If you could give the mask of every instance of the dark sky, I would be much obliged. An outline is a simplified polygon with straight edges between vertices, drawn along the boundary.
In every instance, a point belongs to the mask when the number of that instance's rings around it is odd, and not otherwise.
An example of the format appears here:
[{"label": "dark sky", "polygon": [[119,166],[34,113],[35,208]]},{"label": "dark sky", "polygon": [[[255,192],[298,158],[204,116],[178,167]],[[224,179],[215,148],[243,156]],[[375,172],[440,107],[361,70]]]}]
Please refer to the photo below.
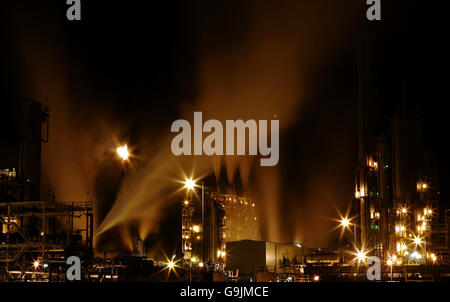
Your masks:
[{"label": "dark sky", "polygon": [[[68,22],[65,15],[65,1],[7,1],[2,2],[1,71],[0,167],[17,167],[19,101],[27,96],[42,100],[48,97],[52,118],[68,124],[67,128],[54,129],[53,145],[48,152],[65,152],[81,133],[96,133],[96,124],[103,120],[113,128],[120,124],[119,139],[126,139],[138,149],[154,137],[169,135],[170,124],[181,115],[184,107],[202,108],[203,95],[217,96],[202,86],[212,80],[201,72],[205,61],[212,60],[220,70],[225,89],[232,96],[240,95],[235,88],[243,78],[248,86],[248,73],[260,73],[259,66],[263,62],[287,64],[283,59],[297,52],[299,57],[293,56],[301,74],[296,84],[278,87],[280,91],[301,87],[301,93],[294,93],[294,101],[273,100],[289,121],[281,134],[279,175],[282,216],[289,220],[285,227],[306,229],[293,235],[313,246],[318,239],[321,245],[332,244],[333,240],[324,235],[321,219],[335,215],[335,207],[344,210],[353,193],[353,155],[356,91],[355,57],[358,34],[367,29],[376,34],[375,63],[380,96],[380,106],[387,117],[400,108],[402,83],[406,81],[408,103],[420,105],[427,121],[427,144],[437,152],[443,171],[448,166],[445,145],[447,139],[445,101],[446,76],[438,76],[438,72],[447,61],[444,31],[438,8],[418,1],[383,1],[383,21],[370,24],[364,20],[364,1],[348,1],[347,7],[332,1],[319,1],[317,5],[291,1],[272,2],[268,1],[160,1],[156,2],[102,1],[82,1],[82,22]],[[280,83],[291,82],[291,69],[272,75],[281,78]],[[448,198],[445,172],[441,172],[444,198]],[[272,40],[284,46],[270,53]],[[252,99],[249,104],[256,108],[268,105]],[[53,186],[50,168],[43,176],[50,175],[46,183]],[[254,45],[261,45],[261,53],[252,52]],[[166,224],[177,223],[177,219],[166,218]],[[73,152],[78,153],[89,148],[83,146]],[[252,62],[254,53],[263,57]],[[171,237],[177,231],[163,231]],[[220,108],[226,105],[222,102],[213,106]],[[87,141],[97,141],[95,135]],[[234,65],[243,65],[242,71]],[[91,179],[98,181],[98,174]],[[73,166],[80,164],[74,159]]]}]

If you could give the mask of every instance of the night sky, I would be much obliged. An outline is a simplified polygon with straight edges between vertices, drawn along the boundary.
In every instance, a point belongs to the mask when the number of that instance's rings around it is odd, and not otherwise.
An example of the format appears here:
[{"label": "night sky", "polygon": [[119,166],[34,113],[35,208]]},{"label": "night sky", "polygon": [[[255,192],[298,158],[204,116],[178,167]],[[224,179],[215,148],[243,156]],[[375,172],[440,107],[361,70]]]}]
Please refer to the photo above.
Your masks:
[{"label": "night sky", "polygon": [[[403,84],[405,85],[408,106],[420,108],[424,118],[427,146],[436,152],[440,168],[441,200],[448,205],[447,114],[447,75],[444,67],[448,60],[446,41],[448,37],[439,9],[420,1],[383,1],[383,21],[369,23],[365,18],[365,1],[327,1],[239,1],[166,1],[162,2],[96,1],[82,1],[82,21],[67,22],[65,1],[2,1],[1,60],[0,168],[17,168],[20,131],[19,123],[20,101],[25,98],[48,99],[51,115],[50,142],[43,149],[43,193],[51,188],[62,201],[81,200],[88,194],[98,202],[98,224],[111,208],[120,191],[122,176],[111,163],[113,142],[127,141],[136,154],[135,169],[155,154],[170,152],[165,140],[171,138],[170,125],[177,118],[192,118],[194,110],[202,110],[211,118],[239,118],[270,119],[276,113],[281,123],[280,160],[278,168],[254,168],[250,174],[251,189],[256,192],[264,179],[278,183],[276,192],[257,191],[255,196],[275,194],[281,219],[267,222],[278,223],[285,234],[265,235],[279,241],[302,240],[309,246],[333,246],[336,236],[327,232],[334,224],[329,218],[336,216],[336,208],[344,212],[353,197],[354,150],[357,85],[355,58],[358,35],[366,29],[376,34],[377,40],[374,54],[378,107],[384,119],[401,109]],[[179,219],[177,206],[163,206],[151,232],[157,238],[171,238],[170,244],[176,244]],[[208,185],[214,188],[214,177],[209,177]]]}]

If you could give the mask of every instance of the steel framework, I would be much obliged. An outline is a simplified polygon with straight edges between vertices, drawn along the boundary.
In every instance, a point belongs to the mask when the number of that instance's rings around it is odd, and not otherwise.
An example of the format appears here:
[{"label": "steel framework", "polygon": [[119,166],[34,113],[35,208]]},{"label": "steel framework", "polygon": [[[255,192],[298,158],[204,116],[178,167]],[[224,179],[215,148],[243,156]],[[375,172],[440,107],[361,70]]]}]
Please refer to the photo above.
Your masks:
[{"label": "steel framework", "polygon": [[[49,262],[59,263],[69,251],[81,248],[92,253],[93,235],[93,225],[92,202],[86,201],[81,202],[61,203],[42,201],[26,201],[22,202],[0,202],[0,236],[0,278],[12,281],[19,280],[30,271],[29,259],[40,259]],[[74,218],[84,218],[85,228],[74,230]],[[56,227],[56,223],[67,223],[66,227]],[[82,232],[85,234],[85,240],[79,240]],[[57,234],[56,229],[62,231]]]}]

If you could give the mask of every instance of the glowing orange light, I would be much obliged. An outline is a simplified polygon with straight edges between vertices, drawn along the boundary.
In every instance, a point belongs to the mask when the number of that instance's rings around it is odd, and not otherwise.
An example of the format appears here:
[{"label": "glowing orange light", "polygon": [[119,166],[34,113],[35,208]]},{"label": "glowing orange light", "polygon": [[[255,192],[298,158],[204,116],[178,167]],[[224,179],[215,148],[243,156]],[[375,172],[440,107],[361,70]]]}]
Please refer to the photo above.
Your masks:
[{"label": "glowing orange light", "polygon": [[219,258],[224,257],[226,256],[226,252],[221,250],[218,250],[217,253],[217,255]]},{"label": "glowing orange light", "polygon": [[167,264],[167,268],[171,269],[170,270],[174,268],[175,267],[175,263],[173,261],[169,261]]},{"label": "glowing orange light", "polygon": [[435,261],[436,263],[437,258],[435,254],[433,253],[431,254],[431,258],[434,264]]},{"label": "glowing orange light", "polygon": [[365,263],[367,256],[366,257],[367,251],[364,251],[364,249],[360,249],[362,250],[357,250],[355,254],[356,256],[355,260],[359,261],[358,262],[358,263],[362,262]]},{"label": "glowing orange light", "polygon": [[128,160],[129,156],[129,152],[127,148],[127,145],[123,145],[123,146],[117,148],[116,150],[119,157],[124,161]]},{"label": "glowing orange light", "polygon": [[342,218],[340,223],[342,227],[346,228],[347,227],[350,225],[350,221],[349,219],[345,217],[346,218]]},{"label": "glowing orange light", "polygon": [[196,184],[195,184],[194,180],[190,179],[188,179],[183,183],[185,184],[185,188],[187,188],[189,190],[193,190]]},{"label": "glowing orange light", "polygon": [[424,182],[418,182],[417,185],[417,190],[420,191],[426,191],[429,187],[427,186],[429,185]]},{"label": "glowing orange light", "polygon": [[422,238],[418,237],[420,236],[415,236],[413,239],[413,240],[415,244],[416,245],[420,245],[422,242]]}]

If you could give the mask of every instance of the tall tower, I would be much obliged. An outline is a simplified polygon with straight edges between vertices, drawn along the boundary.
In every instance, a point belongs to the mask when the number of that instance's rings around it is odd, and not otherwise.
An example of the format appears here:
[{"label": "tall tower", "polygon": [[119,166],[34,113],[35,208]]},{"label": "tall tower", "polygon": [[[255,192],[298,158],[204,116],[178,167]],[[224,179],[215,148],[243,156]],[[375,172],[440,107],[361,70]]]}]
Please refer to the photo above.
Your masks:
[{"label": "tall tower", "polygon": [[359,37],[357,53],[357,84],[358,88],[357,95],[357,115],[356,151],[355,188],[355,214],[358,218],[359,232],[359,236],[355,236],[356,240],[355,244],[359,248],[367,247],[367,235],[369,208],[367,194],[368,160],[367,152],[368,140],[368,126],[368,90],[370,81],[368,72],[370,64],[368,33],[364,32]]},{"label": "tall tower", "polygon": [[355,228],[355,244],[358,249],[363,249],[373,255],[383,258],[386,245],[386,223],[388,215],[386,206],[389,198],[388,190],[385,190],[387,179],[385,167],[388,163],[390,155],[387,151],[389,147],[388,138],[380,136],[382,132],[382,127],[379,122],[383,115],[380,111],[379,104],[380,100],[377,91],[377,75],[374,66],[376,34],[369,25],[359,36],[357,55],[357,89],[356,128],[355,185],[354,214],[357,218],[357,228]]},{"label": "tall tower", "polygon": [[192,257],[192,242],[194,233],[192,217],[194,212],[194,208],[190,205],[190,201],[185,200],[183,205],[182,212],[182,251],[184,255],[184,260],[190,261]]},{"label": "tall tower", "polygon": [[[43,110],[41,102],[31,99],[26,99],[24,102],[24,108],[22,121],[22,131],[20,148],[19,177],[20,182],[24,184],[24,200],[35,201],[40,199],[41,156],[41,142],[48,142],[49,126],[49,112],[46,106]],[[45,131],[43,131],[43,124],[46,124]]]}]

